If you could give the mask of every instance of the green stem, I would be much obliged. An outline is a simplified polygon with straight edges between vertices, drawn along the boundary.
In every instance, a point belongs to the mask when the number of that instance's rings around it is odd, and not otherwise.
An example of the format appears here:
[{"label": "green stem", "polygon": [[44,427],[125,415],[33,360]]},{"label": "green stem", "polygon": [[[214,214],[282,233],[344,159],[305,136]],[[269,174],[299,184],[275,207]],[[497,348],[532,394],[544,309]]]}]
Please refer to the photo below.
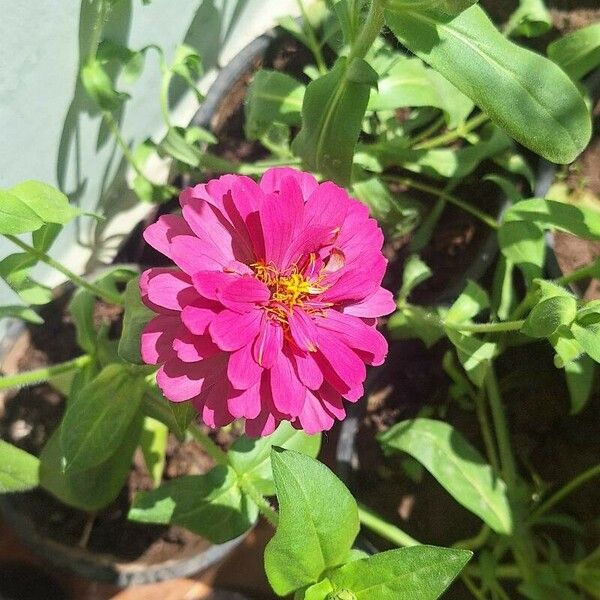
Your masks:
[{"label": "green stem", "polygon": [[519,479],[512,449],[507,421],[495,371],[491,364],[485,382],[485,387],[491,409],[498,444],[503,476],[507,488],[509,500],[511,507],[513,531],[510,539],[515,559],[523,578],[527,582],[535,581],[537,572],[535,548],[531,539],[529,529],[523,517],[523,509],[519,492]]},{"label": "green stem", "polygon": [[458,548],[470,550],[476,550],[484,546],[490,536],[491,530],[488,526],[484,524],[476,535],[472,537],[456,542],[451,546],[454,548]]},{"label": "green stem", "polygon": [[297,0],[297,4],[300,10],[302,17],[304,30],[306,33],[309,47],[314,56],[316,64],[320,74],[324,74],[327,73],[327,67],[324,60],[320,45],[316,37],[311,23],[306,12],[303,0]]},{"label": "green stem", "polygon": [[444,115],[439,117],[440,118],[435,119],[433,123],[419,134],[412,139],[411,147],[426,139],[442,127],[445,121]]},{"label": "green stem", "polygon": [[411,546],[420,545],[420,543],[399,528],[387,522],[371,510],[359,503],[358,507],[360,523],[383,538],[399,546]]},{"label": "green stem", "polygon": [[238,480],[241,488],[255,503],[258,507],[261,513],[269,522],[274,528],[277,528],[279,520],[278,512],[273,508],[269,502],[254,486],[243,474]]},{"label": "green stem", "polygon": [[525,320],[519,320],[517,321],[509,321],[493,323],[477,323],[473,324],[465,323],[445,323],[445,326],[458,331],[476,333],[494,333],[520,330],[523,327]]},{"label": "green stem", "polygon": [[[494,569],[494,575],[499,579],[512,579],[517,580],[521,579],[521,573],[518,565],[512,564],[507,564],[505,565],[496,565]],[[465,567],[464,572],[475,577],[480,578],[482,577],[482,573],[478,567],[474,565],[469,565]]]},{"label": "green stem", "polygon": [[0,391],[34,385],[46,382],[52,378],[71,371],[81,369],[91,362],[91,357],[88,355],[83,355],[74,359],[58,364],[38,369],[0,377]]},{"label": "green stem", "polygon": [[392,175],[383,175],[382,180],[398,183],[424,192],[445,200],[477,218],[491,228],[496,230],[500,227],[494,218],[459,198],[445,191],[421,182],[416,181],[410,178]]},{"label": "green stem", "polygon": [[467,121],[461,126],[453,130],[435,137],[427,141],[422,142],[412,147],[417,150],[422,150],[435,148],[449,144],[463,137],[489,120],[489,118],[484,112]]},{"label": "green stem", "polygon": [[481,392],[475,396],[475,405],[478,419],[488,459],[495,473],[500,473],[500,465],[498,455],[489,420],[484,394]]},{"label": "green stem", "polygon": [[167,127],[171,128],[171,121],[169,109],[169,91],[173,73],[168,69],[163,57],[161,61],[162,80],[160,88],[160,105],[163,118]]},{"label": "green stem", "polygon": [[127,161],[138,175],[152,183],[146,176],[133,155],[129,146],[124,139],[122,135],[119,127],[114,117],[111,112],[104,110],[102,113],[103,117],[112,133],[113,134]]},{"label": "green stem", "polygon": [[487,600],[483,592],[478,588],[465,571],[460,574],[460,577],[465,586],[469,591],[472,595],[472,596],[478,600]]},{"label": "green stem", "polygon": [[208,434],[201,430],[197,424],[193,423],[188,429],[189,433],[191,434],[195,441],[199,443],[209,456],[213,458],[217,464],[224,465],[228,465],[229,462],[227,454],[212,440]]},{"label": "green stem", "polygon": [[372,0],[366,20],[358,37],[352,47],[348,56],[348,65],[356,58],[364,58],[370,49],[380,32],[384,24],[384,10],[380,0]]},{"label": "green stem", "polygon": [[119,305],[123,305],[123,300],[119,294],[114,294],[106,290],[100,288],[77,275],[45,253],[27,244],[18,238],[12,235],[5,235],[5,237],[29,254],[60,272],[76,285],[111,304]]},{"label": "green stem", "polygon": [[557,504],[580,487],[592,479],[600,476],[600,463],[581,473],[572,480],[566,484],[543,503],[531,514],[529,521],[533,522],[546,513]]},{"label": "green stem", "polygon": [[88,60],[96,56],[99,44],[100,44],[102,33],[112,7],[110,2],[106,0],[97,0],[97,12],[92,29],[88,54]]}]

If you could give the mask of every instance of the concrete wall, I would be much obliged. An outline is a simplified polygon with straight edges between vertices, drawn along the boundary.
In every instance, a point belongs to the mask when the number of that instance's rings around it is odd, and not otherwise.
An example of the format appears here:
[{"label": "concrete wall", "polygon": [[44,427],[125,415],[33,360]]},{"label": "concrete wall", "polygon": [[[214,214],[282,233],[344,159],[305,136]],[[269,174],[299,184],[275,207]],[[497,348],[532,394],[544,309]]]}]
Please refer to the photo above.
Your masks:
[{"label": "concrete wall", "polygon": [[[0,187],[7,187],[27,179],[37,179],[59,187],[75,203],[85,210],[109,214],[109,222],[99,225],[89,218],[81,218],[64,230],[51,253],[79,273],[100,261],[108,260],[122,237],[149,207],[137,202],[126,186],[127,168],[122,155],[78,81],[79,64],[87,54],[95,9],[95,0],[34,0],[28,1],[0,0]],[[160,46],[170,61],[176,47],[183,42],[195,47],[202,57],[207,73],[200,87],[206,88],[223,65],[252,39],[274,25],[278,16],[296,12],[296,0],[153,0],[146,6],[139,0],[119,0],[105,28],[105,36],[135,50],[150,44]],[[158,140],[164,132],[159,103],[160,74],[157,55],[149,51],[142,76],[132,85],[121,85],[131,96],[120,115],[123,134],[127,141],[134,144],[151,136]],[[199,106],[191,93],[176,94],[173,100],[175,124],[185,125]],[[36,272],[37,279],[50,286],[61,282],[61,276],[41,266]],[[0,303],[15,302],[13,292],[0,280]],[[0,258],[16,250],[8,242],[0,239]]]}]

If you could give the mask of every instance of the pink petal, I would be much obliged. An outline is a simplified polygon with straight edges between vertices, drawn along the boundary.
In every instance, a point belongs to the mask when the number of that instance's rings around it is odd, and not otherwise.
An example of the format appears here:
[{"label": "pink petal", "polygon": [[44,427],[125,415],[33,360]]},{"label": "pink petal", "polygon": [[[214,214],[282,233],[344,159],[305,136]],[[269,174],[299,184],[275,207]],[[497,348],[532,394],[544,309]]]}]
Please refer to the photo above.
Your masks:
[{"label": "pink petal", "polygon": [[315,178],[311,174],[287,167],[278,167],[267,170],[262,177],[260,183],[260,187],[266,194],[280,193],[283,179],[288,178],[292,178],[297,182],[302,193],[303,199],[306,200],[317,187],[318,183]]},{"label": "pink petal", "polygon": [[174,262],[184,271],[190,275],[203,271],[222,271],[225,266],[233,260],[233,256],[220,252],[212,246],[195,236],[185,235],[174,237],[171,244],[171,251]]},{"label": "pink petal", "polygon": [[324,408],[319,399],[312,391],[307,390],[305,400],[302,411],[294,425],[310,435],[331,429],[335,421],[334,417]]},{"label": "pink petal", "polygon": [[256,304],[267,302],[270,298],[271,294],[268,287],[254,276],[245,275],[235,279],[220,291],[216,291],[219,299],[223,305],[232,310],[241,313],[248,312],[256,307]]},{"label": "pink petal", "polygon": [[219,296],[223,289],[232,283],[238,275],[230,273],[209,270],[207,271],[201,271],[194,274],[191,279],[194,286],[202,297],[212,300],[219,300]]},{"label": "pink petal", "polygon": [[267,409],[263,409],[257,417],[253,419],[247,419],[245,423],[245,433],[247,437],[256,438],[271,435],[279,424],[279,422],[271,412]]},{"label": "pink petal", "polygon": [[390,314],[396,310],[396,306],[392,292],[380,287],[373,294],[358,303],[351,303],[343,308],[344,313],[358,317],[367,318],[374,318]]},{"label": "pink petal", "polygon": [[230,355],[227,372],[228,377],[235,389],[240,390],[246,390],[258,382],[264,369],[257,363],[252,354],[252,349],[250,344],[241,347],[241,348]]},{"label": "pink petal", "polygon": [[328,310],[324,316],[317,316],[315,320],[318,327],[323,329],[334,335],[338,339],[351,348],[362,351],[368,355],[369,359],[369,364],[376,365],[382,364],[387,354],[388,345],[383,335],[374,328],[367,325],[359,318],[341,313],[335,310]]},{"label": "pink petal", "polygon": [[313,390],[319,389],[323,383],[323,374],[320,368],[315,361],[314,354],[310,353],[294,348],[293,351],[293,358],[295,362],[297,372],[300,380],[304,385]]},{"label": "pink petal", "polygon": [[254,385],[245,390],[231,390],[227,400],[228,410],[237,418],[256,419],[261,411],[260,381],[257,381]]},{"label": "pink petal", "polygon": [[157,373],[157,382],[166,397],[173,402],[187,401],[200,394],[205,380],[208,374],[205,363],[210,361],[202,361],[198,363],[185,363],[175,358],[171,358],[161,367]]},{"label": "pink petal", "polygon": [[198,298],[198,294],[192,285],[188,276],[178,271],[171,269],[159,268],[161,269],[150,269],[144,272],[143,276],[140,281],[142,297],[146,296],[150,307],[156,306],[170,310],[177,311],[181,311],[186,305],[191,303]]},{"label": "pink petal", "polygon": [[272,367],[281,351],[283,344],[283,331],[280,325],[263,316],[258,336],[255,341],[253,347],[253,354],[257,363],[263,367],[268,369]]},{"label": "pink petal", "polygon": [[222,309],[222,304],[201,297],[190,304],[184,307],[181,313],[181,320],[189,331],[195,335],[203,335],[207,330],[210,323]]},{"label": "pink petal", "polygon": [[221,381],[212,386],[209,392],[204,399],[202,408],[200,413],[202,421],[211,428],[223,427],[230,424],[236,418],[229,410],[227,401],[230,389],[227,381]]},{"label": "pink petal", "polygon": [[217,315],[210,324],[209,329],[213,341],[224,351],[232,351],[237,350],[254,341],[258,334],[261,326],[261,312],[257,309],[244,314],[240,314],[226,309]]},{"label": "pink petal", "polygon": [[172,259],[170,247],[172,238],[181,235],[189,235],[192,233],[189,227],[183,218],[179,216],[169,214],[161,216],[156,222],[148,226],[144,231],[143,236],[146,242],[155,249],[167,257]]},{"label": "pink petal", "polygon": [[273,403],[276,409],[281,413],[291,417],[295,417],[299,415],[302,409],[305,397],[305,388],[299,380],[292,363],[286,352],[280,352],[275,362],[270,370],[270,384]]},{"label": "pink petal", "polygon": [[179,321],[178,317],[169,315],[159,315],[148,322],[143,331],[141,337],[141,353],[143,361],[148,364],[157,364],[162,363],[174,356],[172,346],[175,332],[179,329]]},{"label": "pink petal", "polygon": [[219,349],[208,335],[200,336],[192,335],[185,327],[180,329],[173,342],[173,349],[176,353],[178,358],[182,361],[188,363],[194,363],[210,357],[218,353]]},{"label": "pink petal", "polygon": [[304,214],[304,226],[319,226],[326,227],[330,235],[335,235],[340,231],[346,217],[351,201],[346,191],[338,186],[331,182],[325,182],[317,187],[313,192],[307,201]]},{"label": "pink petal", "polygon": [[288,320],[291,334],[294,341],[299,348],[306,351],[313,352],[317,350],[318,344],[318,330],[313,319],[306,314],[303,309],[294,308]]},{"label": "pink petal", "polygon": [[346,416],[346,411],[344,407],[342,396],[333,388],[329,384],[325,383],[316,395],[319,397],[322,405],[325,410],[338,420],[343,420]]},{"label": "pink petal", "polygon": [[340,393],[346,398],[349,394],[353,397],[359,387],[366,378],[366,370],[364,362],[345,344],[333,336],[322,335],[320,339],[319,351],[315,354],[315,358],[326,380]]},{"label": "pink petal", "polygon": [[[324,286],[332,285],[319,298],[319,300],[336,303],[352,300],[361,300],[369,296],[376,291],[380,284],[386,269],[387,261],[380,252],[365,255],[363,260],[351,267],[346,268],[325,278],[322,282]],[[334,280],[332,284],[330,278]]]}]

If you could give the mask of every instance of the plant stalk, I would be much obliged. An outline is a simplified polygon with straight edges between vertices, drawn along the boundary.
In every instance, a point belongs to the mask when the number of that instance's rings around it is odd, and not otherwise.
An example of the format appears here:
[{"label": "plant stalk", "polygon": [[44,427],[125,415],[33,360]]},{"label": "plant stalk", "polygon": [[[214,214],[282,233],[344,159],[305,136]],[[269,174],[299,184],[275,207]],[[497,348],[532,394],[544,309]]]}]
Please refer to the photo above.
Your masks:
[{"label": "plant stalk", "polygon": [[420,545],[418,541],[397,527],[387,522],[374,512],[360,503],[358,507],[360,523],[383,538],[401,547]]},{"label": "plant stalk", "polygon": [[82,278],[52,258],[47,254],[27,244],[17,237],[12,235],[5,235],[5,237],[26,252],[41,261],[55,269],[65,276],[77,286],[87,290],[94,295],[104,300],[108,303],[116,305],[123,305],[123,300],[120,295],[102,289]]},{"label": "plant stalk", "polygon": [[209,456],[213,458],[218,465],[228,465],[229,461],[226,453],[211,439],[209,435],[202,431],[197,424],[193,423],[188,429],[189,433],[191,434],[195,441],[199,443]]},{"label": "plant stalk", "polygon": [[360,33],[352,47],[348,56],[348,66],[355,58],[364,58],[370,49],[380,32],[384,24],[384,10],[380,0],[372,0],[365,22]]},{"label": "plant stalk", "polygon": [[523,320],[516,321],[509,321],[493,323],[445,323],[444,325],[449,328],[462,332],[481,333],[498,333],[510,331],[517,331],[521,329],[526,321]]},{"label": "plant stalk", "polygon": [[482,113],[465,122],[463,126],[435,137],[423,142],[417,144],[412,147],[416,150],[423,150],[436,148],[453,142],[463,137],[489,120],[488,114]]},{"label": "plant stalk", "polygon": [[0,377],[0,391],[34,385],[46,382],[52,378],[71,371],[81,369],[90,363],[91,357],[87,354],[62,363],[38,369]]}]

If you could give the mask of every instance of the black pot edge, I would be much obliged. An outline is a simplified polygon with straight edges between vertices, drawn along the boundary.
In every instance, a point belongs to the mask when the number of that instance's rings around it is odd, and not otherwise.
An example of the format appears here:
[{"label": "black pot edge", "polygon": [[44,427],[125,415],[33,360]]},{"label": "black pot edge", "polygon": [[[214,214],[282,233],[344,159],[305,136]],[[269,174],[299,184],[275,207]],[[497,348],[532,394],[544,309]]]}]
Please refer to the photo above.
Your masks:
[{"label": "black pot edge", "polygon": [[[221,561],[243,542],[247,535],[246,533],[226,543],[213,545],[198,555],[180,560],[174,559],[155,566],[125,567],[111,561],[109,556],[82,552],[77,549],[40,537],[30,523],[16,508],[18,501],[18,494],[0,495],[0,512],[12,531],[35,553],[54,565],[67,569],[76,574],[91,580],[112,584],[121,587],[152,583],[190,575],[207,569]],[[269,48],[276,36],[275,31],[270,31],[255,39],[246,46],[221,70],[209,90],[202,105],[192,118],[190,125],[210,128],[210,122],[230,89],[248,70],[255,61]],[[0,326],[0,362],[4,360],[26,329],[25,323],[19,319],[7,318]]]}]

